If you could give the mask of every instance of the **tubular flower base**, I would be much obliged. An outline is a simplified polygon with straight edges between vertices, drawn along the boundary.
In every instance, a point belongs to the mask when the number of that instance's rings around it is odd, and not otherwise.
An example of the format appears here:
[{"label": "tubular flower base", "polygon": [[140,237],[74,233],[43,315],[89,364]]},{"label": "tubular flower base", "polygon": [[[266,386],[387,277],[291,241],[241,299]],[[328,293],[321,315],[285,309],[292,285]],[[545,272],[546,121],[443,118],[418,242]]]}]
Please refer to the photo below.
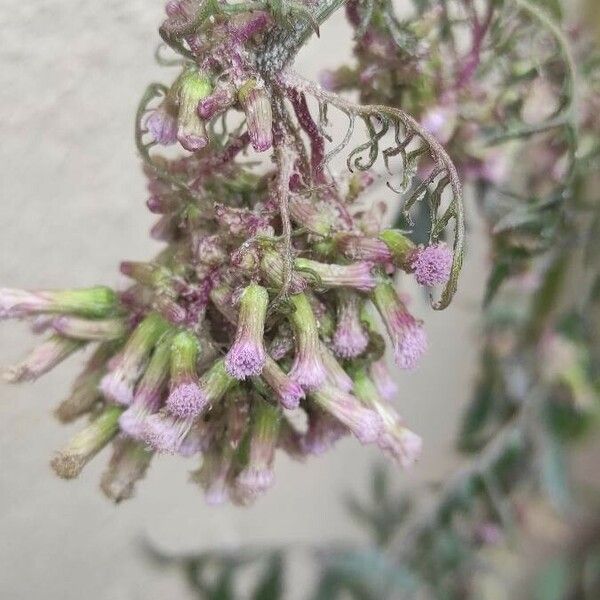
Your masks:
[{"label": "tubular flower base", "polygon": [[[414,368],[425,349],[423,325],[408,312],[397,295],[395,276],[412,277],[425,286],[447,285],[436,308],[446,306],[456,286],[462,240],[460,185],[447,155],[412,119],[398,110],[354,105],[294,76],[288,66],[314,25],[325,20],[338,5],[331,0],[305,4],[311,16],[283,26],[280,14],[241,3],[168,2],[166,20],[160,29],[163,40],[185,58],[182,71],[170,87],[153,83],[145,93],[137,113],[136,140],[148,181],[148,209],[160,217],[150,234],[166,246],[153,261],[121,263],[121,271],[132,283],[120,293],[105,287],[60,291],[0,289],[0,318],[29,319],[35,332],[50,335],[24,360],[4,373],[9,382],[33,380],[86,346],[97,346],[68,396],[55,411],[64,423],[87,416],[89,423],[52,459],[52,467],[63,478],[75,478],[89,461],[106,446],[112,445],[113,453],[100,487],[115,503],[130,497],[157,453],[201,456],[202,464],[191,478],[203,489],[210,505],[229,500],[245,506],[274,484],[274,462],[279,449],[298,459],[325,452],[342,436],[351,434],[364,444],[376,444],[404,466],[412,464],[420,449],[420,438],[407,429],[389,402],[396,393],[382,360],[386,343],[371,315],[379,311],[400,367]],[[387,161],[395,151],[380,151],[376,122],[420,141],[444,179],[426,182],[438,191],[450,184],[454,195],[446,215],[438,215],[430,246],[417,246],[406,232],[375,228],[361,197],[374,176],[368,171],[379,154]],[[328,135],[312,116],[307,98],[335,106],[352,120],[363,120],[372,139],[350,153],[348,165],[359,169],[348,188],[325,168]],[[454,249],[438,241],[441,223],[455,223]],[[213,121],[237,113],[244,121],[232,134]],[[256,163],[243,155],[258,152],[272,156],[270,167],[254,171]],[[173,159],[154,154],[156,147],[179,143],[180,156]],[[290,410],[305,412],[307,428],[299,430]],[[357,157],[367,147],[370,164]]]}]

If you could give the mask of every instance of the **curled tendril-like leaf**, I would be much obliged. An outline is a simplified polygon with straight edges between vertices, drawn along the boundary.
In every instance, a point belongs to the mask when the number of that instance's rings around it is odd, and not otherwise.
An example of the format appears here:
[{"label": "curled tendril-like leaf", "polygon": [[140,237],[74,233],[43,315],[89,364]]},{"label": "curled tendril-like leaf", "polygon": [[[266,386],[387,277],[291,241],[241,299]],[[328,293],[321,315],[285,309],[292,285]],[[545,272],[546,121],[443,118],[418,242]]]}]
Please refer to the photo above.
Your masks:
[{"label": "curled tendril-like leaf", "polygon": [[[310,96],[318,102],[322,116],[326,106],[333,106],[349,118],[350,124],[342,142],[326,155],[325,160],[329,160],[350,144],[355,118],[361,118],[365,126],[368,140],[360,143],[348,153],[347,164],[349,169],[367,170],[371,168],[380,155],[387,168],[391,171],[389,161],[391,157],[401,155],[400,176],[403,187],[412,179],[420,158],[427,154],[434,165],[425,180],[415,187],[404,200],[403,208],[406,215],[415,204],[428,198],[431,216],[430,239],[433,243],[446,235],[450,221],[454,221],[453,260],[450,278],[438,300],[432,300],[433,308],[439,310],[448,306],[456,290],[458,278],[462,266],[464,245],[464,211],[462,201],[462,186],[455,167],[442,145],[413,118],[400,109],[375,105],[359,105],[324,90],[314,83],[305,80],[292,73],[286,73],[281,79],[283,85],[293,88]],[[381,142],[392,126],[394,127],[394,144],[384,149],[380,149]],[[450,190],[451,198],[441,215],[442,196],[446,190]],[[407,151],[409,144],[419,141],[415,150]]]}]

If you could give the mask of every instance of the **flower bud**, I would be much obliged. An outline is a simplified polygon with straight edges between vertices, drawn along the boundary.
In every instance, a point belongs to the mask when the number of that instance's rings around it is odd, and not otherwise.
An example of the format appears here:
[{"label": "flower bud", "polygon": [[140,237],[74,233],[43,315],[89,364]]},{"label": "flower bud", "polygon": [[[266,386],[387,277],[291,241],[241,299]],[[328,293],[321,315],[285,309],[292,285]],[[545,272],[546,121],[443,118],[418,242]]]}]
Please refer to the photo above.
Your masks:
[{"label": "flower bud", "polygon": [[47,340],[33,349],[25,359],[16,365],[6,368],[3,374],[5,381],[12,383],[18,383],[26,381],[32,381],[51,370],[76,351],[83,347],[83,342],[61,337],[57,335],[53,335]]},{"label": "flower bud", "polygon": [[84,370],[76,379],[67,398],[61,402],[54,412],[57,418],[63,423],[67,423],[90,411],[102,397],[99,387],[100,381],[106,369],[106,364],[115,351],[115,343],[103,343],[98,346],[88,361]]},{"label": "flower bud", "polygon": [[235,88],[230,82],[224,81],[219,81],[216,85],[214,90],[211,94],[200,100],[197,109],[199,117],[205,121],[208,121],[217,115],[222,113],[234,104],[235,100]]},{"label": "flower bud", "polygon": [[137,439],[142,439],[145,420],[148,416],[155,413],[160,409],[169,375],[169,366],[171,358],[171,344],[172,336],[167,334],[160,340],[155,349],[145,371],[136,387],[133,399],[130,405],[121,416],[119,422],[121,429],[131,437]]},{"label": "flower bud", "polygon": [[144,369],[148,358],[154,347],[163,334],[169,329],[169,325],[163,318],[156,314],[149,314],[136,328],[129,337],[123,349],[113,361],[110,371],[102,378],[100,386],[103,393],[106,397],[122,405],[128,405],[132,403],[134,387]]},{"label": "flower bud", "polygon": [[311,398],[316,402],[318,406],[327,412],[341,423],[347,427],[362,444],[377,442],[382,429],[381,419],[377,413],[364,407],[355,397],[328,384],[325,384],[310,393]]},{"label": "flower bud", "polygon": [[114,291],[106,287],[99,286],[91,288],[63,290],[30,291],[5,288],[0,288],[0,319],[13,318],[21,318],[43,313],[72,314],[93,318],[100,318],[108,315],[116,309],[118,300]]},{"label": "flower bud", "polygon": [[195,417],[176,417],[162,408],[160,411],[147,417],[144,422],[141,436],[148,445],[155,450],[162,453],[174,454],[179,451],[187,436],[191,431],[195,423]]},{"label": "flower bud", "polygon": [[177,141],[177,115],[175,107],[171,106],[168,101],[163,101],[160,105],[149,114],[145,122],[145,126],[149,134],[155,143],[166,146],[173,144]]},{"label": "flower bud", "polygon": [[401,369],[414,369],[427,348],[427,339],[421,324],[410,313],[398,296],[390,280],[383,280],[377,284],[372,296],[373,301],[386,327],[389,336],[393,344],[396,363]]},{"label": "flower bud", "polygon": [[266,353],[263,341],[265,320],[269,299],[266,289],[256,284],[252,283],[244,289],[239,300],[239,312],[237,320],[237,327],[235,339],[225,358],[225,366],[228,374],[239,380],[243,380],[247,377],[261,375],[266,359]]},{"label": "flower bud", "polygon": [[345,359],[355,358],[364,352],[369,342],[369,337],[362,324],[360,318],[360,311],[361,299],[355,294],[344,292],[338,293],[337,314],[337,322],[335,331],[333,335],[333,342],[332,346],[335,353],[339,356]]},{"label": "flower bud", "polygon": [[289,318],[296,337],[296,350],[292,366],[289,374],[290,378],[305,388],[316,388],[324,382],[327,374],[323,362],[321,352],[321,345],[318,335],[318,326],[308,298],[305,294],[296,294],[291,296],[290,300],[295,310],[291,314]]},{"label": "flower bud", "polygon": [[126,324],[124,320],[120,318],[98,319],[92,320],[68,315],[65,315],[54,318],[51,324],[53,329],[60,335],[74,339],[96,341],[103,341],[120,339],[126,334],[127,330]]},{"label": "flower bud", "polygon": [[337,216],[332,206],[324,202],[317,202],[312,198],[308,198],[297,196],[293,196],[289,202],[289,209],[292,220],[300,226],[316,234],[323,236],[329,235],[333,228],[337,220]]},{"label": "flower bud", "polygon": [[453,262],[453,253],[445,243],[441,242],[432,245],[415,249],[410,255],[409,263],[410,269],[414,273],[416,281],[421,285],[431,287],[444,284],[447,282],[450,276]]},{"label": "flower bud", "polygon": [[281,410],[256,397],[253,404],[247,465],[236,478],[235,485],[237,493],[251,502],[256,496],[267,491],[272,485],[274,480],[273,471],[273,465],[280,426]]},{"label": "flower bud", "polygon": [[393,407],[380,396],[374,383],[368,376],[363,368],[353,371],[354,393],[364,404],[379,414],[383,424],[383,430],[377,443],[381,449],[389,454],[404,468],[412,466],[420,455],[422,447],[422,441],[420,437],[405,426],[401,418]]},{"label": "flower bud", "polygon": [[74,436],[69,444],[55,455],[51,462],[51,466],[60,477],[70,479],[77,477],[83,468],[98,452],[104,448],[117,433],[119,428],[118,423],[119,417],[124,409],[116,406],[107,406],[87,427]]},{"label": "flower bud", "polygon": [[371,290],[375,287],[376,281],[371,271],[372,267],[372,263],[362,262],[354,263],[349,265],[327,264],[304,258],[297,258],[294,262],[295,267],[299,270],[305,272],[316,279],[318,285],[327,288],[345,287],[367,292]]},{"label": "flower bud", "polygon": [[183,74],[178,82],[177,92],[179,107],[177,122],[177,138],[182,146],[190,152],[195,152],[205,147],[209,143],[204,123],[199,116],[197,110],[200,101],[208,96],[213,88],[211,82],[207,74],[191,69]]},{"label": "flower bud", "polygon": [[178,333],[173,340],[171,347],[170,364],[170,391],[167,401],[167,407],[177,407],[177,410],[170,411],[180,416],[200,413],[206,402],[204,395],[199,386],[199,381],[197,372],[199,351],[199,345],[198,338],[192,333],[186,330]]},{"label": "flower bud", "polygon": [[193,394],[175,393],[171,393],[167,399],[166,408],[174,415],[182,419],[196,418],[212,404],[219,401],[224,395],[233,385],[236,381],[227,373],[223,358],[219,359],[206,371],[198,381],[197,388]]},{"label": "flower bud", "polygon": [[147,449],[143,444],[125,437],[118,437],[113,444],[113,453],[107,468],[102,476],[100,486],[105,495],[116,503],[129,499],[133,496],[136,483],[144,477],[152,459],[153,452]]},{"label": "flower bud", "polygon": [[247,128],[251,143],[254,149],[258,152],[262,152],[271,148],[273,139],[272,132],[272,113],[270,97],[265,89],[263,84],[254,79],[250,79],[242,85],[238,92],[238,99],[245,113],[247,122]]},{"label": "flower bud", "polygon": [[281,404],[284,408],[292,410],[298,407],[301,399],[304,398],[304,392],[301,386],[285,373],[274,360],[267,356],[265,365],[262,373],[262,377],[268,385],[272,388]]}]

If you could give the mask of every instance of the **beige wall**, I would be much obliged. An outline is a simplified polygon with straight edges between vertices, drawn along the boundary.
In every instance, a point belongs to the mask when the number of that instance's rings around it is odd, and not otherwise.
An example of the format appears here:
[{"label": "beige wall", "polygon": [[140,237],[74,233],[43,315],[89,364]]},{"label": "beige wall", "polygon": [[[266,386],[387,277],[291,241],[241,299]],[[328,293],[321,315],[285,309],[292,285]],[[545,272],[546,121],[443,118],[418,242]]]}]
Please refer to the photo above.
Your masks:
[{"label": "beige wall", "polygon": [[[158,247],[146,237],[151,220],[145,209],[145,189],[133,143],[133,115],[138,98],[148,80],[171,77],[153,63],[157,27],[162,17],[162,0],[33,0],[3,0],[0,7],[0,285],[34,287],[123,283],[116,272],[121,258],[143,259],[152,255]],[[169,589],[174,597],[184,597],[181,582],[172,574],[150,571],[139,551],[139,540],[148,536],[162,548],[174,551],[268,540],[278,542],[341,539],[360,534],[352,527],[339,500],[347,491],[364,488],[369,465],[379,458],[377,453],[347,440],[326,458],[309,460],[304,466],[280,459],[275,489],[252,509],[207,508],[199,491],[185,481],[193,463],[167,458],[157,460],[135,500],[115,508],[96,491],[105,456],[99,457],[75,483],[58,481],[48,469],[49,456],[74,431],[53,421],[49,412],[65,393],[79,363],[76,358],[36,383],[17,387],[0,386],[0,597],[12,600],[65,600],[162,599]],[[402,376],[399,406],[409,422],[426,441],[422,462],[410,473],[397,472],[398,486],[408,488],[445,474],[455,460],[451,448],[457,416],[467,396],[475,365],[476,312],[483,274],[481,252],[468,256],[459,294],[451,309],[439,315],[420,307],[418,313],[426,318],[431,348],[418,373]],[[350,49],[349,37],[342,18],[323,28],[322,39],[303,50],[299,69],[308,75],[343,61]],[[16,360],[34,341],[22,323],[5,323],[1,325],[0,364]],[[289,598],[303,596],[296,589]]]}]

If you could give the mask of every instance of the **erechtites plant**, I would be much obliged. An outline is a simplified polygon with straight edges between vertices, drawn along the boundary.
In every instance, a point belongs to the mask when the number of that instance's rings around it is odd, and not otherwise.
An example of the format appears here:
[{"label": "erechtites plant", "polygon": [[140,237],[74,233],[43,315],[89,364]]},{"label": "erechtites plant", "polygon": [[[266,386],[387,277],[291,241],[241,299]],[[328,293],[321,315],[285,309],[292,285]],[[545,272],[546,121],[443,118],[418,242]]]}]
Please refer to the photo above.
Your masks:
[{"label": "erechtites plant", "polygon": [[[129,497],[156,453],[200,454],[203,462],[194,477],[213,504],[227,499],[246,505],[271,486],[277,448],[297,458],[320,453],[345,434],[352,433],[361,443],[378,445],[406,467],[416,459],[422,444],[389,403],[394,393],[382,357],[389,344],[400,368],[414,369],[426,348],[425,328],[399,296],[398,278],[410,277],[431,290],[433,308],[446,308],[455,292],[461,264],[464,231],[460,181],[453,164],[438,140],[401,108],[355,104],[294,73],[292,66],[297,51],[330,15],[344,4],[342,0],[285,1],[169,0],[159,35],[178,56],[180,72],[170,85],[150,84],[136,113],[136,140],[148,181],[148,210],[160,216],[150,235],[166,246],[151,262],[123,262],[120,269],[133,283],[120,293],[104,288],[58,291],[0,290],[0,317],[32,320],[35,330],[50,336],[23,363],[7,371],[8,380],[33,380],[85,345],[99,346],[56,414],[66,422],[86,415],[91,421],[51,462],[60,477],[74,478],[92,457],[112,441],[115,451],[102,481],[102,490],[116,501]],[[390,198],[400,206],[408,225],[418,204],[429,207],[429,241],[411,239],[411,231],[385,228],[369,208],[367,189],[381,174],[381,165],[388,170]],[[328,131],[328,111],[339,110],[348,118],[348,129],[339,141]],[[158,147],[178,144],[178,159],[154,153]],[[292,410],[306,412],[307,428],[299,430]],[[348,171],[334,167],[333,158],[345,152]],[[269,158],[263,164],[239,160],[249,153]],[[412,184],[422,163],[418,185]]]}]

